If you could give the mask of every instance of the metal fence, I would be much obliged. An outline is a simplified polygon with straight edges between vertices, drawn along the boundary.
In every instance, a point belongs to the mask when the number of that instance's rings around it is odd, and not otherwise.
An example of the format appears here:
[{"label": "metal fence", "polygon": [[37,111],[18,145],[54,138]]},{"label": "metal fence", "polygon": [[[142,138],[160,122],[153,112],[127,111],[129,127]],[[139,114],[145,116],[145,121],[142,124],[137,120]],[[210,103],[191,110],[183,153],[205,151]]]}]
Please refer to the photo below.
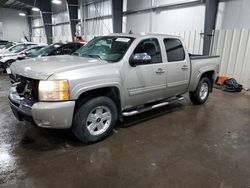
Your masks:
[{"label": "metal fence", "polygon": [[239,83],[243,85],[244,89],[249,90],[250,88],[250,29],[234,29],[230,30],[214,30],[213,41],[211,47],[211,55],[221,55],[220,75],[231,77],[235,78]]},{"label": "metal fence", "polygon": [[195,30],[193,31],[185,31],[173,32],[169,32],[166,34],[177,36],[179,36],[183,38],[185,42],[185,44],[189,52],[189,53],[194,54],[202,54],[203,48],[203,32],[202,30],[198,31],[199,30]]}]

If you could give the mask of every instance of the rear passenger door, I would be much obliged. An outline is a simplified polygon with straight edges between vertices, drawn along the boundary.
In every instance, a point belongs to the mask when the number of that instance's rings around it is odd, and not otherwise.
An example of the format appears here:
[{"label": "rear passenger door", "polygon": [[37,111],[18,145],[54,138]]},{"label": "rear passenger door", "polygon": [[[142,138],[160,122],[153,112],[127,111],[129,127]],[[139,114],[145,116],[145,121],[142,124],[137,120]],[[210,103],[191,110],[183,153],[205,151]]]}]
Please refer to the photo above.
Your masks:
[{"label": "rear passenger door", "polygon": [[187,89],[189,83],[190,73],[190,64],[189,57],[184,48],[182,43],[180,39],[174,38],[165,38],[163,42],[165,47],[167,58],[167,85],[168,89],[167,90],[167,94],[168,96],[172,96],[184,93]]}]

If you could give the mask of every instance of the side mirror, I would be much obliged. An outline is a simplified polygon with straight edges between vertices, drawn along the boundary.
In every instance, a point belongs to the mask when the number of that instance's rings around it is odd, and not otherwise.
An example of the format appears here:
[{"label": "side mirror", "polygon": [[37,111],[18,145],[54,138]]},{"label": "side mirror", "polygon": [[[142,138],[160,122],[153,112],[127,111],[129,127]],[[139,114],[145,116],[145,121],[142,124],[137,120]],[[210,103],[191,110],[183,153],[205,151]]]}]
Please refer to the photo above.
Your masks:
[{"label": "side mirror", "polygon": [[151,56],[150,56],[146,53],[137,53],[135,54],[131,57],[129,62],[132,67],[135,67],[137,65],[150,64],[152,61]]}]

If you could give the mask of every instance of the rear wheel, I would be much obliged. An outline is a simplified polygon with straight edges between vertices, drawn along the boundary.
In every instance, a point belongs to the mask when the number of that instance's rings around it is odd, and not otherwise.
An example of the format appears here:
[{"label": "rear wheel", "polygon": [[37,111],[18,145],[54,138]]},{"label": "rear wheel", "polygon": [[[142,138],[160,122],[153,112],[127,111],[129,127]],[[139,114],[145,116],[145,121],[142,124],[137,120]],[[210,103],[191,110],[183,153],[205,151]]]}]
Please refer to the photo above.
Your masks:
[{"label": "rear wheel", "polygon": [[211,82],[210,82],[209,78],[205,77],[201,79],[198,85],[196,90],[194,92],[190,92],[189,95],[190,95],[190,99],[193,103],[194,104],[198,104],[196,105],[203,104],[206,102],[206,101],[209,95],[209,91],[211,86]]},{"label": "rear wheel", "polygon": [[76,111],[73,122],[72,130],[76,137],[83,142],[86,143],[96,142],[101,140],[107,137],[111,132],[117,121],[118,117],[118,113],[117,108],[114,102],[110,98],[106,97],[98,97],[91,99],[88,101],[79,106],[79,107]]}]

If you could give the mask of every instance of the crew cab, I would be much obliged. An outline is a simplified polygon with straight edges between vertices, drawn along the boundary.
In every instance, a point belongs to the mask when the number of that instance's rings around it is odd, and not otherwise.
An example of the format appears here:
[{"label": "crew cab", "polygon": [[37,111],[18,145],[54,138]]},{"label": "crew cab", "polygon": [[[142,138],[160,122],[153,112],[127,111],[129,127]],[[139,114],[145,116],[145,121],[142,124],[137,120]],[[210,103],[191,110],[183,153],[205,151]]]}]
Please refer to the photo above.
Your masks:
[{"label": "crew cab", "polygon": [[18,120],[27,120],[42,128],[65,129],[71,128],[76,137],[80,140],[87,143],[99,141],[107,137],[111,132],[119,119],[121,122],[124,116],[130,116],[163,106],[183,99],[182,95],[189,91],[191,101],[196,105],[200,105],[205,103],[213,87],[214,80],[216,79],[219,68],[220,58],[217,56],[196,56],[190,55],[185,47],[183,40],[179,37],[160,34],[113,34],[106,36],[97,37],[75,52],[73,56],[66,55],[40,58],[35,58],[12,64],[11,71],[19,77],[19,83],[17,83],[10,88],[9,101],[13,112]]}]

